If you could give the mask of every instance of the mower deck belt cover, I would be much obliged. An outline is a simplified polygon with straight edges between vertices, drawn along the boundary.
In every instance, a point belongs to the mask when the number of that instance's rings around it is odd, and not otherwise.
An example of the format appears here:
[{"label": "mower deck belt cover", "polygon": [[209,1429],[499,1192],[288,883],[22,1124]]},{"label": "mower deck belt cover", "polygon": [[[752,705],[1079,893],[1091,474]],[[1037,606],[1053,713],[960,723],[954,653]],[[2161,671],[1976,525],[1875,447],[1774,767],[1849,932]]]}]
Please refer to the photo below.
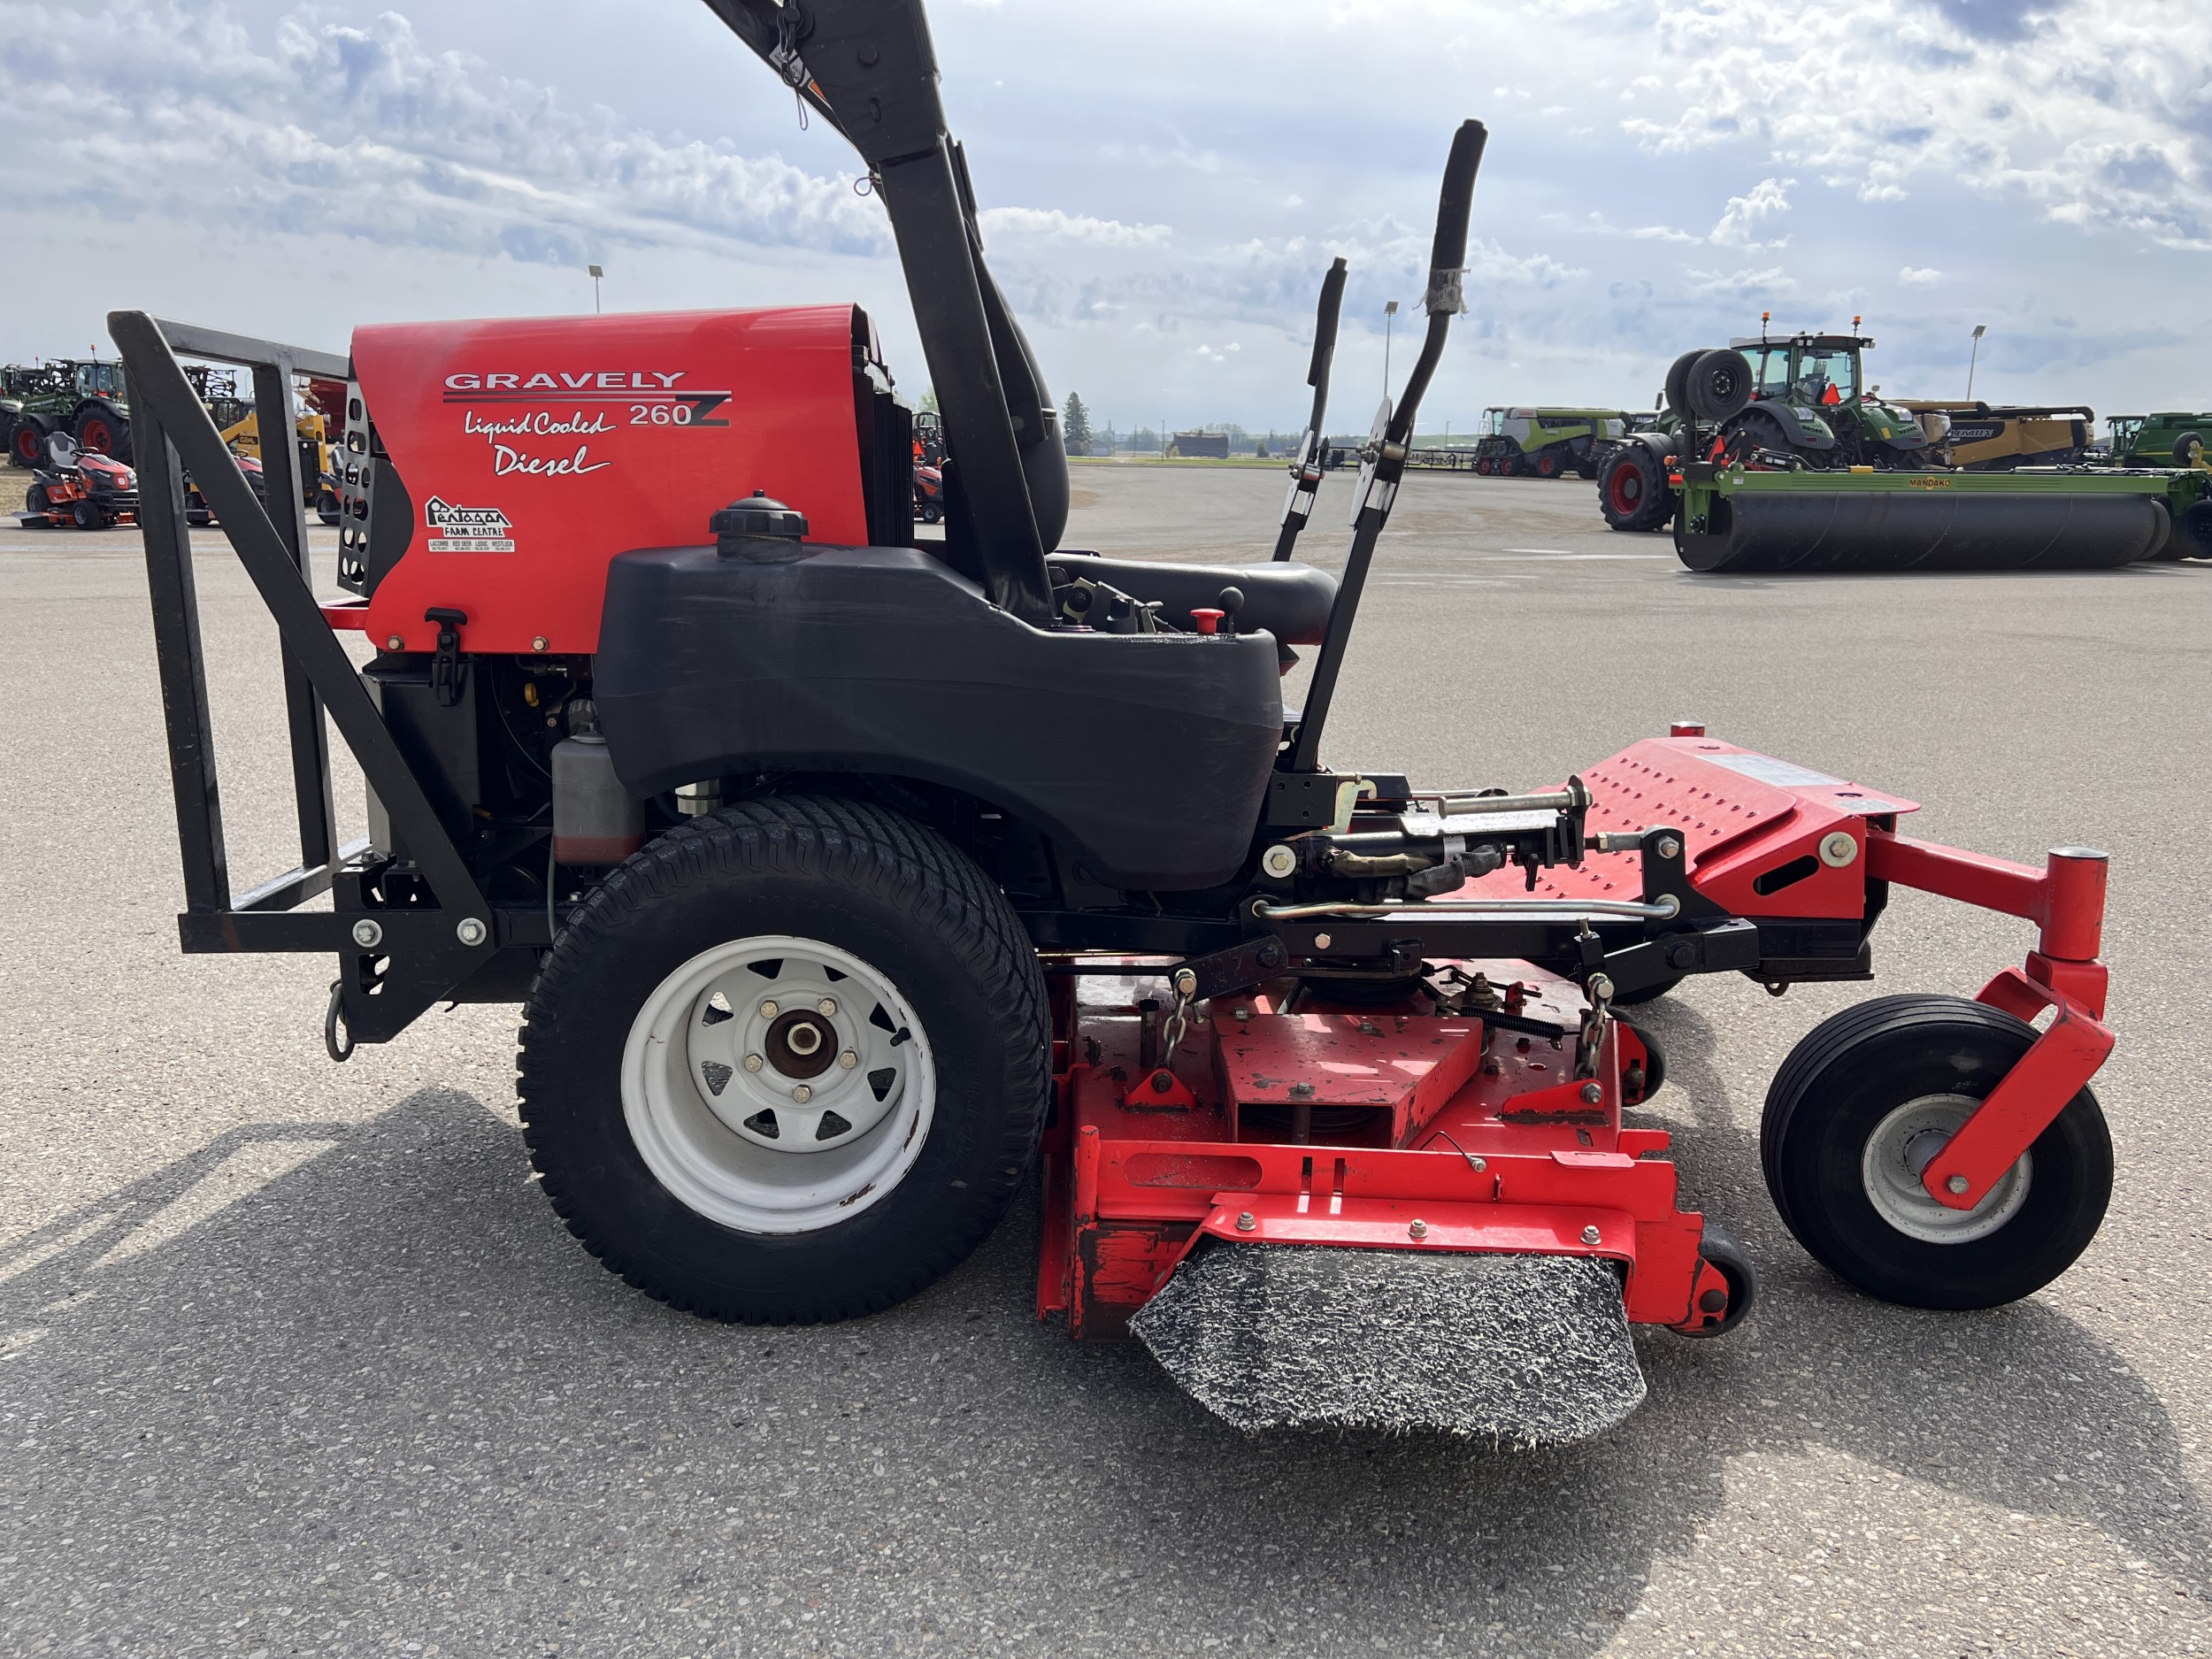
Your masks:
[{"label": "mower deck belt cover", "polygon": [[865,319],[849,304],[796,309],[395,325],[356,329],[352,355],[363,403],[413,505],[411,536],[357,621],[372,640],[412,652],[432,650],[437,628],[425,611],[447,607],[466,614],[465,649],[477,653],[589,652],[596,649],[607,564],[623,549],[696,541],[717,509],[757,489],[802,507],[812,538],[830,545],[870,541],[855,404],[856,334],[866,337]]},{"label": "mower deck belt cover", "polygon": [[909,548],[825,548],[787,563],[751,563],[697,547],[631,551],[612,562],[596,675],[598,709],[619,776],[634,795],[651,795],[700,778],[786,769],[883,773],[954,786],[1047,829],[1102,880],[1144,891],[1201,888],[1229,879],[1247,857],[1282,732],[1277,645],[1264,632],[1225,640],[1192,634],[1118,634],[1038,630],[989,603],[979,587],[927,554]]}]

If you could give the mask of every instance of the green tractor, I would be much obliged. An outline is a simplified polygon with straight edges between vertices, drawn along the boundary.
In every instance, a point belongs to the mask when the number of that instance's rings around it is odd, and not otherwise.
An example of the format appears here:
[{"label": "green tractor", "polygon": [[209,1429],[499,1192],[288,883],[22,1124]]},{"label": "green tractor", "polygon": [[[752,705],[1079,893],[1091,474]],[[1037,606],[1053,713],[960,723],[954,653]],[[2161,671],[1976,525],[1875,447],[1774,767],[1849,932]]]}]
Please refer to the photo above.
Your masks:
[{"label": "green tractor", "polygon": [[2109,464],[2120,466],[2192,468],[2203,464],[2207,434],[2212,434],[2212,414],[2167,411],[2141,416],[2110,416]]},{"label": "green tractor", "polygon": [[44,465],[47,438],[57,432],[70,434],[80,449],[109,455],[127,465],[133,459],[127,396],[121,364],[113,361],[59,359],[35,365],[10,365],[0,369],[0,418],[11,458],[20,466]]},{"label": "green tractor", "polygon": [[[1719,428],[1723,452],[1730,459],[1751,461],[1759,452],[1791,457],[1805,467],[1828,471],[1870,465],[1878,470],[1922,470],[1942,464],[1942,452],[1910,408],[1883,400],[1864,383],[1863,354],[1876,342],[1857,333],[1857,318],[1848,334],[1806,334],[1732,339],[1729,349],[1740,355],[1751,389],[1749,404]],[[1707,354],[1687,353],[1670,373],[1668,405],[1680,409],[1677,382],[1687,379],[1691,365]]]},{"label": "green tractor", "polygon": [[1558,477],[1571,470],[1586,479],[1595,479],[1598,458],[1604,446],[1624,434],[1624,415],[1617,410],[1493,406],[1485,411],[1483,432],[1478,442],[1473,470],[1483,475]]}]

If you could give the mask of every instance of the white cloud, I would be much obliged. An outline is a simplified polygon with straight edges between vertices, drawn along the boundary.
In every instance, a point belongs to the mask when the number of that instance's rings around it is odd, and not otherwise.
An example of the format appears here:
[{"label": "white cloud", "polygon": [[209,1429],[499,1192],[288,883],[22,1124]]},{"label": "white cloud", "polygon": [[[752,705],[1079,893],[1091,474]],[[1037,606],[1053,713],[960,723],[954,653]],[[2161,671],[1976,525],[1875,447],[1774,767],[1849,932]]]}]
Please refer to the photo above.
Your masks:
[{"label": "white cloud", "polygon": [[977,216],[981,228],[987,236],[1003,233],[1039,239],[1126,247],[1156,246],[1167,242],[1173,234],[1169,226],[1154,224],[1132,225],[1085,215],[1071,215],[1060,210],[1042,210],[1023,207],[998,207],[980,210]]},{"label": "white cloud", "polygon": [[1906,266],[1898,273],[1898,280],[1904,285],[1916,287],[1932,287],[1939,285],[1944,280],[1944,273],[1936,268]]},{"label": "white cloud", "polygon": [[1913,188],[1955,178],[1979,192],[2024,202],[2060,223],[2140,233],[2173,246],[2212,249],[2212,157],[2203,138],[2212,109],[2212,33],[2174,29],[2162,13],[2119,0],[2083,0],[2045,7],[1876,0],[1848,6],[1775,7],[1767,0],[1647,0],[1662,56],[1677,69],[1666,82],[1678,107],[1624,124],[1640,142],[1666,155],[1756,143],[1782,163],[1803,166],[1868,201],[1902,201]]},{"label": "white cloud", "polygon": [[1760,180],[1747,196],[1732,196],[1708,239],[1712,244],[1748,250],[1785,245],[1788,238],[1771,243],[1762,243],[1752,233],[1765,219],[1791,210],[1787,192],[1796,184],[1796,180],[1769,178]]},{"label": "white cloud", "polygon": [[342,232],[379,242],[575,265],[609,248],[697,240],[855,253],[885,251],[890,243],[880,205],[854,194],[852,173],[825,179],[772,157],[751,158],[701,141],[671,142],[452,54],[426,51],[406,18],[388,12],[360,26],[283,18],[270,46],[257,46],[220,6],[189,12],[148,0],[115,0],[95,24],[80,7],[17,4],[0,11],[0,63],[16,141],[0,148],[0,192],[19,209],[88,204],[111,215],[172,214],[211,229],[246,223]]}]

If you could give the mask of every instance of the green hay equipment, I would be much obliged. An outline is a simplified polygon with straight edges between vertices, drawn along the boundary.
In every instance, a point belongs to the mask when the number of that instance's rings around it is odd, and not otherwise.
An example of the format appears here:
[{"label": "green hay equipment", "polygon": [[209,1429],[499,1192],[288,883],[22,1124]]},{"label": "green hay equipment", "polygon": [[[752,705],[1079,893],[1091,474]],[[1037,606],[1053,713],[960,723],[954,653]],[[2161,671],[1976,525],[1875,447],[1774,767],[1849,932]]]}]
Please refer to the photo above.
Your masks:
[{"label": "green hay equipment", "polygon": [[1586,479],[1596,478],[1598,458],[1604,446],[1618,439],[1625,431],[1624,412],[1617,410],[1494,406],[1485,411],[1483,432],[1477,443],[1473,471],[1485,475],[1558,477],[1571,470]]}]

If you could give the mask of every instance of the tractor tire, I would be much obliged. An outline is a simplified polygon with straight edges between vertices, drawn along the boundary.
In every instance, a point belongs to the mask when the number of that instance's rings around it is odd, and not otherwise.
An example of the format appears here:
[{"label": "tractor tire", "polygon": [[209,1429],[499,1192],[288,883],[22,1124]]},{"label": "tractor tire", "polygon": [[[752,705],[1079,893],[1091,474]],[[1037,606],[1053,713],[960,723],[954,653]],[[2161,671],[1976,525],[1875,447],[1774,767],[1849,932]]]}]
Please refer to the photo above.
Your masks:
[{"label": "tractor tire", "polygon": [[1687,377],[1685,388],[1693,411],[1701,420],[1724,423],[1743,411],[1750,402],[1755,383],[1747,360],[1740,351],[1724,348],[1706,352],[1697,358]]},{"label": "tractor tire", "polygon": [[526,1141],[556,1212],[594,1255],[633,1286],[675,1307],[727,1322],[792,1325],[854,1317],[889,1307],[934,1282],[993,1231],[1035,1150],[1051,1091],[1046,987],[1031,942],[1002,894],[968,857],[929,830],[886,810],[839,799],[795,797],[749,801],[664,833],[619,867],[568,918],[532,991],[521,1033],[519,1092]]},{"label": "tractor tire", "polygon": [[2026,1296],[2063,1273],[2097,1233],[2111,1193],[2114,1156],[2105,1122],[2093,1094],[2084,1087],[1976,1209],[1951,1210],[1921,1189],[1918,1173],[2037,1039],[2035,1029],[2004,1012],[1962,998],[1911,994],[1878,998],[1830,1017],[1797,1044],[1774,1080],[1765,1104],[1759,1144],[1766,1182],[1785,1225],[1813,1256],[1863,1292],[1901,1305],[1957,1310],[1993,1308]]},{"label": "tractor tire", "polygon": [[1790,455],[1796,452],[1786,430],[1779,418],[1763,409],[1751,408],[1746,410],[1728,424],[1721,435],[1747,456],[1755,448]]},{"label": "tractor tire", "polygon": [[81,530],[98,530],[105,527],[103,515],[97,506],[89,499],[81,499],[73,504],[71,513],[72,522]]},{"label": "tractor tire", "polygon": [[1492,471],[1492,464],[1487,457],[1481,457],[1475,460],[1472,465],[1473,472],[1479,476],[1488,476]]},{"label": "tractor tire", "polygon": [[1663,528],[1674,516],[1675,496],[1658,457],[1643,443],[1623,444],[1609,459],[1597,484],[1601,510],[1610,529],[1622,532],[1642,532]]},{"label": "tractor tire", "polygon": [[25,511],[34,514],[44,514],[48,510],[49,494],[46,485],[42,482],[34,482],[27,491],[25,500]]},{"label": "tractor tire", "polygon": [[1557,479],[1565,470],[1563,460],[1556,452],[1548,449],[1538,454],[1533,462],[1533,470],[1538,477],[1547,480]]},{"label": "tractor tire", "polygon": [[1667,407],[1678,414],[1689,414],[1688,394],[1690,374],[1699,359],[1706,354],[1701,350],[1693,350],[1679,357],[1669,369],[1664,380],[1664,397]]},{"label": "tractor tire", "polygon": [[2200,499],[2182,511],[2175,519],[2169,538],[2158,557],[2173,559],[2212,559],[2212,498]]},{"label": "tractor tire", "polygon": [[2172,465],[2177,468],[2187,469],[2195,465],[2203,450],[2204,443],[2201,435],[2194,430],[2187,430],[2176,436],[2171,448]]},{"label": "tractor tire", "polygon": [[47,457],[46,441],[49,429],[41,417],[27,414],[19,418],[10,436],[10,452],[16,464],[31,467],[44,465]]},{"label": "tractor tire", "polygon": [[81,450],[108,455],[119,463],[129,465],[134,458],[129,419],[110,402],[101,399],[91,401],[79,410],[73,423],[73,434]]}]

